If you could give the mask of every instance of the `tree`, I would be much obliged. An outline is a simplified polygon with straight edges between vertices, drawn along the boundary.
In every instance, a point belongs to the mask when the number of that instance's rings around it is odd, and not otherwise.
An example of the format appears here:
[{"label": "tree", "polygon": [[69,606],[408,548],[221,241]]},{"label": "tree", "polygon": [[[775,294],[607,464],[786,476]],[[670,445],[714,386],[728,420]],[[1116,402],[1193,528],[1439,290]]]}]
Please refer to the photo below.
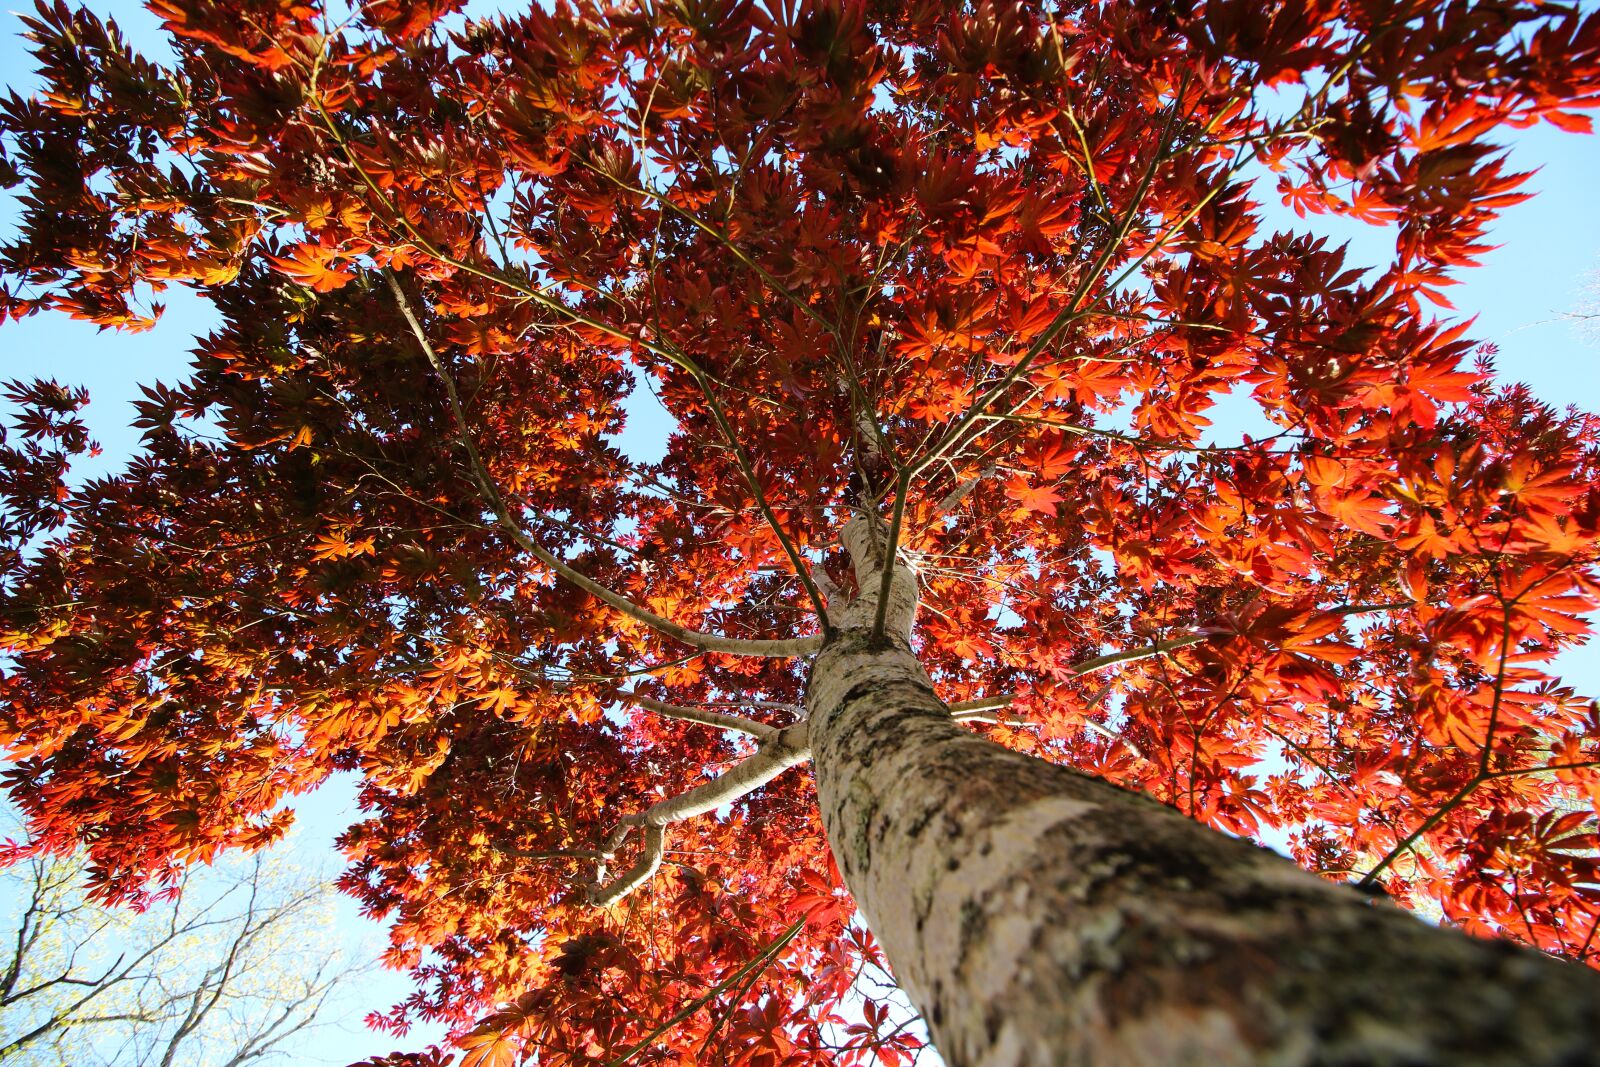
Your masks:
[{"label": "tree", "polygon": [[[47,92],[4,105],[7,175],[21,187],[19,231],[3,250],[9,314],[65,313],[122,330],[148,325],[166,284],[192,285],[223,315],[183,383],[151,385],[140,410],[147,448],[123,474],[68,492],[63,472],[89,444],[71,388],[23,382],[3,473],[13,548],[4,572],[8,786],[45,842],[87,847],[101,898],[121,899],[199,859],[270,843],[289,823],[284,803],[338,769],[360,769],[368,817],[344,835],[345,888],[393,923],[390,964],[414,970],[419,991],[381,1021],[444,1018],[459,1026],[465,1063],[899,1063],[914,1047],[868,995],[857,1020],[840,1015],[858,969],[886,957],[949,1063],[1595,1063],[1600,987],[1580,963],[1596,957],[1600,713],[1542,666],[1587,634],[1600,512],[1594,416],[1556,412],[1500,378],[1444,295],[1523,184],[1495,138],[1539,120],[1582,131],[1600,94],[1600,16],[1537,2],[892,3],[863,0],[580,2],[469,22],[453,0],[369,0],[344,18],[312,0],[153,0],[176,58],[163,66],[134,54],[109,24],[57,1],[29,20]],[[1393,228],[1395,257],[1369,270],[1305,227],[1267,233],[1260,196]],[[675,427],[658,462],[618,449],[629,396],[650,392]],[[1274,432],[1210,441],[1206,412],[1227,393],[1252,396]],[[1286,834],[1304,871],[1234,837]]]},{"label": "tree", "polygon": [[1592,344],[1596,339],[1596,324],[1600,322],[1600,302],[1596,298],[1596,294],[1600,289],[1600,274],[1590,272],[1581,291],[1583,294],[1574,310],[1564,313],[1562,317],[1570,321],[1587,342]]},{"label": "tree", "polygon": [[260,858],[201,875],[186,873],[173,895],[141,912],[95,906],[82,891],[83,866],[73,858],[34,855],[16,861],[0,877],[6,889],[6,954],[0,958],[0,1061],[9,1064],[105,1064],[109,1067],[163,1067],[191,1063],[236,1067],[280,1057],[287,1041],[327,1023],[326,1010],[338,984],[355,973],[342,962],[337,940],[331,938],[330,887],[285,868],[267,872]]}]

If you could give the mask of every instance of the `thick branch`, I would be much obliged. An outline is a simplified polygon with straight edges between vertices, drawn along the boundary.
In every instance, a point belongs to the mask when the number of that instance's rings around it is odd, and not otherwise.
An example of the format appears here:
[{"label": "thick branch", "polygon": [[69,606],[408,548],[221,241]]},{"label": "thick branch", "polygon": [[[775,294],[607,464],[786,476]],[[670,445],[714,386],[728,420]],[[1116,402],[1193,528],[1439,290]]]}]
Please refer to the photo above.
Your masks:
[{"label": "thick branch", "polygon": [[654,876],[661,864],[665,850],[665,830],[668,825],[713,811],[754,791],[788,769],[810,759],[810,748],[807,724],[799,723],[777,732],[775,738],[723,774],[674,797],[665,798],[644,811],[624,818],[601,851],[605,856],[613,855],[635,828],[643,828],[643,850],[634,864],[607,883],[603,861],[597,872],[597,884],[590,892],[591,903],[602,908],[617,903]]},{"label": "thick branch", "polygon": [[1021,716],[996,713],[1008,706],[1015,698],[1015,694],[1007,693],[953,703],[948,705],[953,721],[1013,725],[1026,725],[1031,721]]}]

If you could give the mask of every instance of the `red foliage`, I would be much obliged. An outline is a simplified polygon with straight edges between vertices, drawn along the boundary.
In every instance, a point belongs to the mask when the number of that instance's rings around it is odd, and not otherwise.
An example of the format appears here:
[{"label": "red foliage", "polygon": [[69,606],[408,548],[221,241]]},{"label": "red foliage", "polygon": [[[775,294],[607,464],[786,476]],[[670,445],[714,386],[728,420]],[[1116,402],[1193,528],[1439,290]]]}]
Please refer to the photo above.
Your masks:
[{"label": "red foliage", "polygon": [[[0,742],[36,848],[88,847],[100,896],[128,900],[225,848],[266,846],[288,826],[286,803],[340,769],[361,773],[367,818],[345,834],[346,889],[392,925],[391,964],[413,970],[419,990],[378,1022],[448,1019],[470,1064],[603,1062],[894,1063],[915,1045],[853,981],[877,952],[840,894],[803,772],[673,830],[669,862],[645,889],[609,911],[587,905],[592,855],[619,817],[735,761],[743,744],[618,703],[619,686],[661,685],[677,704],[802,699],[803,662],[698,650],[618,603],[735,639],[807,634],[812,570],[848,585],[835,534],[848,507],[880,507],[926,580],[919,651],[947,700],[1019,693],[995,737],[1137,789],[1234,833],[1290,833],[1298,860],[1334,879],[1366,878],[1403,903],[1579,960],[1596,958],[1600,714],[1542,666],[1586,636],[1600,539],[1599,419],[1550,410],[1473,358],[1468,326],[1434,318],[1455,273],[1477,262],[1496,212],[1524,196],[1495,136],[1540,120],[1579,130],[1600,95],[1600,17],[1521,0],[1495,4],[1108,0],[1064,5],[810,0],[558,5],[466,24],[451,3],[371,3],[336,25],[315,0],[154,0],[177,57],[165,68],[137,56],[94,15],[43,1],[29,20],[46,91],[0,104],[0,176],[20,187],[21,226],[0,248],[0,309],[8,318],[55,310],[123,330],[148,326],[166,284],[193,285],[223,316],[183,384],[150,388],[139,412],[147,449],[122,474],[67,492],[67,461],[88,448],[77,392],[47,382],[7,387],[18,412],[0,443]],[[1263,233],[1249,166],[1276,171],[1285,204],[1398,227],[1395,259],[1369,276],[1312,233]],[[630,389],[652,389],[679,425],[659,463],[634,463],[615,446]],[[1247,390],[1279,432],[1225,448],[1201,445],[1217,397]],[[560,563],[622,597],[567,580]],[[1108,674],[1079,668],[1121,650]]]}]

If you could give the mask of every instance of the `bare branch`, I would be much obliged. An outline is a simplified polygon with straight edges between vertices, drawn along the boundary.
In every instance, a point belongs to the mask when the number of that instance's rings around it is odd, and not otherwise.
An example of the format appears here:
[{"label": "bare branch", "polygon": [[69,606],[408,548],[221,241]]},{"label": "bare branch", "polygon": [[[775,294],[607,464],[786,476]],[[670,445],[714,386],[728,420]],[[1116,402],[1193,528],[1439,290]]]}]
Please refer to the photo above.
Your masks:
[{"label": "bare branch", "polygon": [[[0,1061],[31,1057],[52,1062],[79,1062],[64,1051],[81,1037],[97,1048],[123,1050],[117,1062],[172,1063],[181,1055],[221,1063],[231,1052],[267,1054],[292,1030],[318,1025],[326,996],[312,1002],[283,995],[282,977],[316,957],[319,981],[329,990],[343,969],[334,967],[341,954],[330,944],[312,936],[305,920],[317,918],[326,887],[319,882],[286,884],[265,875],[260,859],[247,871],[186,877],[176,899],[137,916],[121,915],[88,903],[78,883],[84,869],[80,858],[54,857],[21,869],[33,890],[21,887],[20,899],[35,901],[21,944],[30,957],[17,964],[7,1012],[0,1019]],[[108,949],[116,954],[91,967],[79,962],[81,956],[93,957]],[[18,879],[15,868],[5,873],[5,893]],[[280,1021],[262,1029],[257,1026],[273,1015]]]}]

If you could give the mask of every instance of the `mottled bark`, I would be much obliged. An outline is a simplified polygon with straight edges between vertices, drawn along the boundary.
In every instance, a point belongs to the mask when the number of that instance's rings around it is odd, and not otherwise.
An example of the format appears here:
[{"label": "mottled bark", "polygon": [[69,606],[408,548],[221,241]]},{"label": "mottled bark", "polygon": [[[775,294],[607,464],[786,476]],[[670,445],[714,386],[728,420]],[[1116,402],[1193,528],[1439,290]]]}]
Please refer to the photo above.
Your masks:
[{"label": "mottled bark", "polygon": [[[897,573],[888,634],[872,640],[870,603],[835,612],[836,634],[815,660],[809,691],[810,735],[823,820],[841,871],[906,991],[927,1021],[937,1046],[951,1067],[1257,1065],[1600,1065],[1600,975],[1526,950],[1433,927],[1398,909],[1321,880],[1270,852],[1199,825],[1146,798],[980,739],[953,722],[908,646],[915,578]],[[859,588],[876,591],[868,573]]]}]

